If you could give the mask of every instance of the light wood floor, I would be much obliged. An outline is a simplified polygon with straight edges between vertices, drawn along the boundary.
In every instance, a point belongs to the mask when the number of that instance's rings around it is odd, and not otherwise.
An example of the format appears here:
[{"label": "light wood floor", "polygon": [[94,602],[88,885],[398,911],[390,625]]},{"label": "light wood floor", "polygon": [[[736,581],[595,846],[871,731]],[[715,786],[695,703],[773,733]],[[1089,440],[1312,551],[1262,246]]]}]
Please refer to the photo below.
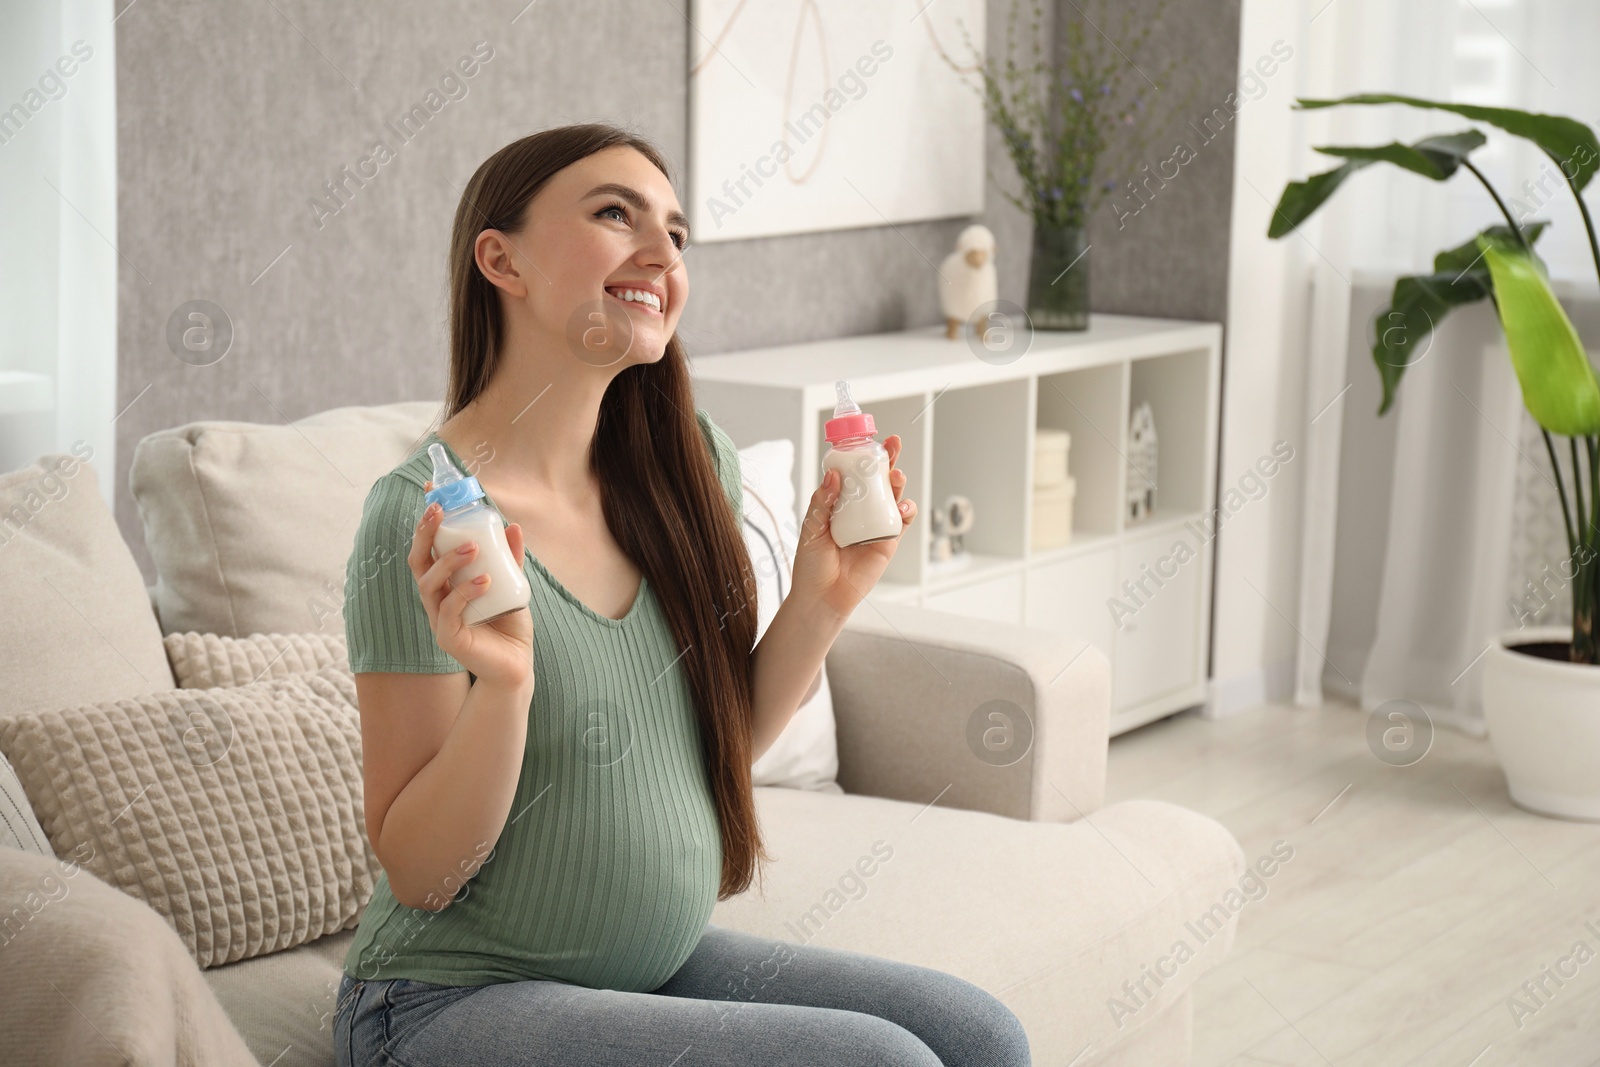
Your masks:
[{"label": "light wood floor", "polygon": [[[1512,806],[1490,744],[1441,727],[1426,757],[1407,769],[1378,761],[1366,745],[1366,716],[1353,706],[1330,703],[1316,710],[1272,705],[1213,723],[1188,712],[1112,739],[1106,803],[1138,797],[1166,800],[1209,815],[1230,829],[1252,863],[1282,838],[1295,853],[1267,882],[1266,896],[1243,907],[1234,953],[1195,985],[1194,1067],[1259,1065],[1473,1067],[1593,1067],[1600,1062],[1600,825],[1541,818]],[[1545,991],[1534,1000],[1521,985],[1543,979]],[[1507,1002],[1515,996],[1532,1011],[1515,1018]],[[1563,964],[1581,940],[1588,948]],[[1571,976],[1556,984],[1557,964]]]}]

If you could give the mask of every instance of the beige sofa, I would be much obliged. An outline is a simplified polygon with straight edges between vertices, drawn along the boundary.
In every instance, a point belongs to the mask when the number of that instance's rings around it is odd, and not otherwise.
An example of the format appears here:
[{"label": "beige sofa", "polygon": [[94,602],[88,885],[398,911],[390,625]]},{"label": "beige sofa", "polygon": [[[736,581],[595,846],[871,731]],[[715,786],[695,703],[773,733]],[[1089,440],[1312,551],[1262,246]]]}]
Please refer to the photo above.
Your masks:
[{"label": "beige sofa", "polygon": [[[1040,1067],[1189,1064],[1193,983],[1231,950],[1237,917],[1223,905],[1247,870],[1237,842],[1216,821],[1168,803],[1138,800],[1102,807],[1107,745],[1109,667],[1103,653],[1074,638],[911,607],[864,605],[856,613],[826,659],[837,724],[840,793],[763,787],[756,794],[772,863],[765,888],[716,905],[712,922],[761,935],[862,951],[946,970],[996,993],[1023,1021]],[[438,405],[423,403],[330,410],[290,426],[202,422],[142,441],[130,475],[159,579],[147,590],[84,464],[43,494],[36,487],[65,457],[0,478],[0,579],[28,610],[0,618],[0,647],[8,684],[0,699],[0,722],[94,702],[155,700],[175,683],[161,638],[182,632],[343,634],[339,609],[346,558],[366,490],[432,424]],[[196,936],[186,923],[158,922],[150,904],[78,868],[71,892],[39,905],[39,890],[65,861],[0,847],[0,1062],[20,1062],[331,1064],[333,995],[355,922],[299,945],[200,970],[182,951]],[[1003,767],[978,757],[968,738],[975,709],[998,699],[1019,708],[1034,733],[1023,757]],[[58,854],[72,829],[57,812],[45,827]],[[74,819],[129,818],[89,802]],[[1180,941],[1195,949],[1169,976],[1165,964]],[[204,882],[205,855],[194,855],[188,890]],[[1211,915],[1212,936],[1195,938],[1193,921]],[[876,843],[893,858],[863,866]]]}]

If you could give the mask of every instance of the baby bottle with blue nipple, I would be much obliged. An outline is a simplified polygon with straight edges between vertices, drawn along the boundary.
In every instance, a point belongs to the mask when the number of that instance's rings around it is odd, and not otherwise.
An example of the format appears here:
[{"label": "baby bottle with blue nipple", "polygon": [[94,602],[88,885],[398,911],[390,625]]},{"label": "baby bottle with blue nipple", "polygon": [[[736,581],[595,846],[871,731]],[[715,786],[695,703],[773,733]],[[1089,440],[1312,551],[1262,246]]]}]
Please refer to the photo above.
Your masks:
[{"label": "baby bottle with blue nipple", "polygon": [[488,590],[467,602],[463,616],[468,625],[479,625],[528,606],[531,591],[520,561],[512,555],[506,535],[506,521],[488,500],[477,479],[459,472],[441,443],[433,442],[427,449],[433,465],[432,486],[425,496],[427,503],[439,503],[443,512],[434,537],[434,558],[439,558],[468,542],[477,542],[477,554],[451,577],[452,588],[470,583],[480,575],[489,575]]}]

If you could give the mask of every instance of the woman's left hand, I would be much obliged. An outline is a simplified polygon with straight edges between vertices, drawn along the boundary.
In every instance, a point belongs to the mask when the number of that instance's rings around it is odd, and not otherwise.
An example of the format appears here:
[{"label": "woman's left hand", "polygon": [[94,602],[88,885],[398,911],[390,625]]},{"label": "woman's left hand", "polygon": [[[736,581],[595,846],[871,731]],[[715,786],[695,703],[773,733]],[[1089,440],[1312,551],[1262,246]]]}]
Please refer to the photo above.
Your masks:
[{"label": "woman's left hand", "polygon": [[[899,545],[901,537],[840,548],[833,539],[830,526],[832,508],[841,491],[840,471],[831,468],[812,496],[800,537],[793,573],[793,593],[841,618],[848,617],[881,577]],[[916,514],[915,501],[901,498],[908,476],[895,465],[902,448],[899,435],[891,435],[883,441],[890,462],[888,475],[902,523],[902,535]]]}]

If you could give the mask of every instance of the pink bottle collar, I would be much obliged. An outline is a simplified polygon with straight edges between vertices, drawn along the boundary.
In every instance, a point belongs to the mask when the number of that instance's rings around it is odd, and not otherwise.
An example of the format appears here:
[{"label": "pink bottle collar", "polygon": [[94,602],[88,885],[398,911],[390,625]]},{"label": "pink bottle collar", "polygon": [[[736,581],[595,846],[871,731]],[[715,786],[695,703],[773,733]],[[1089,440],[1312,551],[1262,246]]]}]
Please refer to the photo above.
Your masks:
[{"label": "pink bottle collar", "polygon": [[855,436],[872,435],[876,432],[873,417],[870,413],[863,412],[858,414],[852,414],[836,417],[826,421],[824,425],[825,436],[829,443]]}]

